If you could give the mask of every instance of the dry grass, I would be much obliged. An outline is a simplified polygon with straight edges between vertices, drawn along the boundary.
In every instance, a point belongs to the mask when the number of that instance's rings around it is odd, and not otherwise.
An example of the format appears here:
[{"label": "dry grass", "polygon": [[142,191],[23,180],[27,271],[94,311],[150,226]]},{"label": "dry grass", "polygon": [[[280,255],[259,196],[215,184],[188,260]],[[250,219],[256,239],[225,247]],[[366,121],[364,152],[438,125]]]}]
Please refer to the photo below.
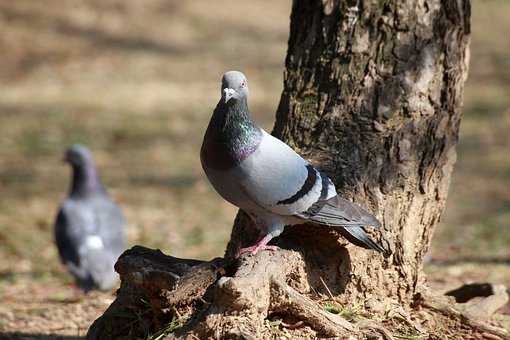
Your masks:
[{"label": "dry grass", "polygon": [[[68,188],[69,170],[59,161],[64,148],[73,142],[82,142],[92,147],[103,179],[113,197],[121,204],[129,222],[130,242],[159,248],[178,256],[205,258],[222,255],[236,209],[223,201],[212,191],[201,172],[198,156],[202,135],[218,96],[218,78],[227,69],[241,69],[249,76],[252,96],[251,105],[257,120],[270,129],[282,86],[282,76],[291,1],[208,1],[129,0],[93,1],[84,2],[49,0],[42,2],[17,0],[0,2],[0,49],[4,51],[0,65],[0,241],[0,298],[9,299],[13,309],[7,312],[4,305],[0,313],[18,314],[8,324],[0,322],[0,331],[23,328],[32,307],[47,310],[56,296],[67,296],[68,291],[64,284],[70,281],[59,264],[52,241],[52,223],[59,203]],[[507,135],[510,125],[510,40],[505,38],[510,30],[510,2],[503,0],[475,1],[471,72],[465,96],[465,114],[462,126],[459,154],[446,215],[434,242],[433,257],[444,259],[475,255],[509,257],[510,191],[510,139]],[[486,266],[474,265],[458,274],[453,282],[488,277]],[[431,267],[436,284],[453,267]],[[26,332],[48,333],[51,327],[28,318],[37,324]],[[84,313],[82,325],[103,309],[102,305],[92,312]],[[59,334],[77,335],[68,324]],[[31,304],[18,297],[26,294],[35,296]],[[510,274],[495,278],[510,285]],[[507,265],[495,265],[495,271],[508,271]]]}]

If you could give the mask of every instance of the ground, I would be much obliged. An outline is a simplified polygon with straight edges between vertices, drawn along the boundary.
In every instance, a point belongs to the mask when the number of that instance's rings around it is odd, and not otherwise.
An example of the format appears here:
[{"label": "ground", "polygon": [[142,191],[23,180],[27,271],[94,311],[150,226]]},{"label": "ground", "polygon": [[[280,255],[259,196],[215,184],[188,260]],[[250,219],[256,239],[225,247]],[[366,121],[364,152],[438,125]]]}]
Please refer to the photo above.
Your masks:
[{"label": "ground", "polygon": [[[219,95],[219,78],[225,70],[240,69],[250,78],[251,108],[258,122],[270,130],[281,91],[291,1],[215,1],[121,0],[84,2],[49,0],[42,2],[18,0],[0,2],[0,48],[3,52],[0,73],[0,264],[0,338],[10,337],[13,333],[32,334],[31,338],[40,338],[45,334],[58,334],[71,338],[83,335],[90,322],[101,313],[112,299],[111,293],[78,297],[70,285],[71,280],[59,263],[52,239],[52,225],[59,204],[68,189],[69,171],[60,160],[65,147],[76,142],[87,144],[93,151],[103,179],[111,194],[122,207],[127,218],[130,244],[143,244],[176,256],[206,259],[223,254],[236,210],[214,193],[201,171],[198,154],[203,132]],[[465,105],[456,165],[446,212],[435,236],[427,269],[430,285],[442,292],[466,282],[487,280],[510,285],[510,234],[506,232],[510,218],[510,138],[506,135],[510,125],[510,26],[510,2],[503,0],[474,0],[471,68],[465,94]]]}]

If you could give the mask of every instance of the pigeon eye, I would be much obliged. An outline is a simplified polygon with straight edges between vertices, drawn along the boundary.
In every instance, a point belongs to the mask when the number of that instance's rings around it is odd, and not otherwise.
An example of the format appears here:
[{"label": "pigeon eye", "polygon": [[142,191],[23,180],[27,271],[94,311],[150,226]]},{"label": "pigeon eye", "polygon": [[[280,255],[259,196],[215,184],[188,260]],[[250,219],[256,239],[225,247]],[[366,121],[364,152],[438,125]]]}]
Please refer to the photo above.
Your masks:
[{"label": "pigeon eye", "polygon": [[244,80],[241,84],[241,87],[245,87],[246,85],[245,81]]}]

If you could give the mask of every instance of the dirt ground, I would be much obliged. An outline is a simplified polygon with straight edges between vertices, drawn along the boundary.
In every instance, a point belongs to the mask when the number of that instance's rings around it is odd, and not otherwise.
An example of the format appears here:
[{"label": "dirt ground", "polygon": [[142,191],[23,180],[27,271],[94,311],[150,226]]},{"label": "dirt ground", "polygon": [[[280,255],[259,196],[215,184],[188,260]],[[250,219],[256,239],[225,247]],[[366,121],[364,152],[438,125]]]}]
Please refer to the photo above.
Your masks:
[{"label": "dirt ground", "polygon": [[[60,265],[52,237],[52,225],[59,204],[68,189],[69,171],[60,160],[65,147],[77,141],[86,144],[93,150],[103,181],[126,215],[130,244],[143,244],[177,256],[204,259],[222,255],[236,210],[214,193],[202,174],[198,157],[202,135],[219,94],[219,78],[225,70],[242,69],[250,79],[251,107],[257,121],[270,131],[281,91],[291,1],[203,1],[136,0],[47,1],[0,1],[0,50],[4,51],[0,65],[0,311],[0,339],[81,339],[90,323],[106,308],[114,296],[110,293],[81,296],[70,286],[72,281]],[[510,151],[510,39],[510,2],[506,0],[474,0],[471,69],[465,93],[465,106],[456,166],[446,212],[437,232],[426,268],[431,286],[442,292],[468,282],[496,282],[510,286]]]}]

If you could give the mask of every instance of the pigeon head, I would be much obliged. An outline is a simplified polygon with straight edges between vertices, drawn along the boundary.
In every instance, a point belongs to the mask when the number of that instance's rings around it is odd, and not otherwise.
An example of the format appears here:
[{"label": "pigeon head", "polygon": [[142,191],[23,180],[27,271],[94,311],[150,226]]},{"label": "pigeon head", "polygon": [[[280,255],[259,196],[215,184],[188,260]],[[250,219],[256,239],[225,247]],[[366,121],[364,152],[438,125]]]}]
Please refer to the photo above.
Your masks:
[{"label": "pigeon head", "polygon": [[76,144],[66,150],[64,158],[64,161],[68,163],[74,167],[83,167],[91,163],[92,163],[92,156],[90,151],[84,146]]},{"label": "pigeon head", "polygon": [[100,181],[95,168],[91,152],[85,147],[79,144],[75,144],[65,151],[64,161],[68,163],[72,166],[72,172],[73,176],[70,191],[70,196],[85,196],[91,193],[102,192],[106,192]]},{"label": "pigeon head", "polygon": [[238,71],[229,71],[223,74],[222,81],[221,93],[223,101],[227,103],[232,100],[238,100],[247,99],[249,93],[247,80],[244,74]]}]

